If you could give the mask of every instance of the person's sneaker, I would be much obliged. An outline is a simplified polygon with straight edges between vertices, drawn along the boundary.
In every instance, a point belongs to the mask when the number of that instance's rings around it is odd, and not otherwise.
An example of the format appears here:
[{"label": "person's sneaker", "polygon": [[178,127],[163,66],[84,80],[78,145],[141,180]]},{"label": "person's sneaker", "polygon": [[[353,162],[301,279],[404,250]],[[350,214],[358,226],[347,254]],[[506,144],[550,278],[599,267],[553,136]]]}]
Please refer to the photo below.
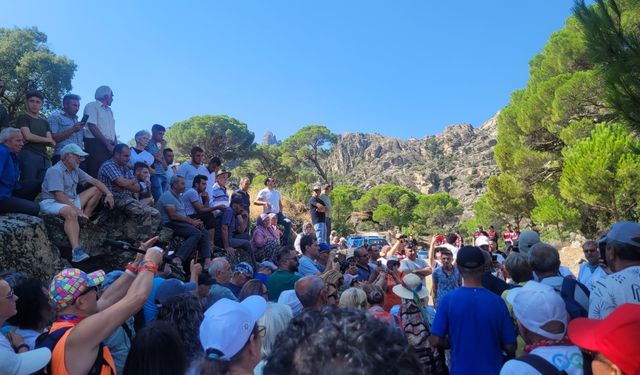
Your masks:
[{"label": "person's sneaker", "polygon": [[72,250],[72,261],[73,263],[77,263],[82,262],[90,258],[90,256],[80,248],[76,248]]}]

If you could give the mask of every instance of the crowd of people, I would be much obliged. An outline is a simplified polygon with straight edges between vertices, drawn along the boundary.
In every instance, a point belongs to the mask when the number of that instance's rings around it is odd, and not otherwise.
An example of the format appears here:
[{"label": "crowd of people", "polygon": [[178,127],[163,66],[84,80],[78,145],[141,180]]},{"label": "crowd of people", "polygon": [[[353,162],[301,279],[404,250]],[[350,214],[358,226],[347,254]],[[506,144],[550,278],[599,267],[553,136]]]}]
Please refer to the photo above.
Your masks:
[{"label": "crowd of people", "polygon": [[[480,227],[466,247],[461,233],[437,234],[422,252],[413,238],[398,233],[388,246],[367,243],[351,249],[331,227],[331,185],[313,186],[308,203],[310,219],[293,239],[293,222],[285,216],[276,179],[268,178],[254,200],[249,195],[250,180],[241,177],[238,191],[227,191],[230,174],[215,156],[205,164],[201,147],[192,147],[190,159],[177,166],[164,139],[165,128],[160,125],[136,133],[134,147],[117,142],[111,105],[114,93],[106,86],[96,89],[96,100],[85,107],[83,120],[78,121],[79,97],[69,93],[63,100],[63,110],[44,121],[38,117],[43,98],[38,92],[26,95],[26,113],[0,132],[0,213],[13,213],[61,215],[72,249],[72,262],[79,263],[90,257],[79,242],[80,216],[99,221],[101,212],[118,209],[139,221],[140,251],[123,270],[85,272],[77,268],[63,269],[50,280],[38,280],[25,273],[6,270],[0,274],[0,375],[40,373],[54,374],[305,374],[328,373],[361,374],[640,374],[640,223],[618,221],[602,237],[583,243],[584,260],[576,277],[561,261],[558,249],[542,241],[537,231],[507,227],[501,237],[493,229]],[[157,245],[160,224],[184,239],[171,253]],[[253,224],[249,209],[251,204],[263,208]],[[51,161],[48,157],[47,147],[55,147]]]}]

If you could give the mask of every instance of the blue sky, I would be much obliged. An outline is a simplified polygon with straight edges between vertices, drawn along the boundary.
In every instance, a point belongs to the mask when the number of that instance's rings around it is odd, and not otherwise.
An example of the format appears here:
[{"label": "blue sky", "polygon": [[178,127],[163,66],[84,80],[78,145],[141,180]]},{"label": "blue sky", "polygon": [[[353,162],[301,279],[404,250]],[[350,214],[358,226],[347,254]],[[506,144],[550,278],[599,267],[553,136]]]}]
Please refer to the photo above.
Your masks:
[{"label": "blue sky", "polygon": [[474,1],[280,1],[276,0],[234,1],[137,1],[75,2],[32,0],[26,5],[22,1],[4,0],[0,14],[0,25],[4,27],[36,26],[48,35],[50,48],[56,53],[72,58],[78,66],[73,83],[73,92],[83,96],[82,106],[92,100],[96,87],[105,84],[111,86],[115,94],[113,109],[120,139],[126,142],[139,130],[157,123],[169,126],[194,115],[225,114],[246,123],[259,142],[267,129],[282,140],[306,124],[324,124],[334,132],[372,132],[404,138],[438,134],[449,124],[466,122],[478,126],[509,102],[511,92],[526,85],[528,77],[528,62],[540,51],[551,34],[562,27],[571,12],[573,0],[500,1],[496,0]]}]

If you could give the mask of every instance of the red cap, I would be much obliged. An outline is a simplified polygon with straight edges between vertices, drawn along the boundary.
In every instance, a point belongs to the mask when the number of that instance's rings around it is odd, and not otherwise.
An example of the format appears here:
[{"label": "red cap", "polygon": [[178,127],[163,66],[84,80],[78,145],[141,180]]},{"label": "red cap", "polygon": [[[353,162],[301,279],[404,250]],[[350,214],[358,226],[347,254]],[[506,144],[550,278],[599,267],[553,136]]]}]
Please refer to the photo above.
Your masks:
[{"label": "red cap", "polygon": [[583,318],[577,318],[569,323],[568,336],[574,344],[587,350],[600,353],[617,366],[626,374],[640,374],[640,346],[638,340],[640,336],[640,305],[627,303],[620,306],[612,312],[609,316],[602,320]]}]

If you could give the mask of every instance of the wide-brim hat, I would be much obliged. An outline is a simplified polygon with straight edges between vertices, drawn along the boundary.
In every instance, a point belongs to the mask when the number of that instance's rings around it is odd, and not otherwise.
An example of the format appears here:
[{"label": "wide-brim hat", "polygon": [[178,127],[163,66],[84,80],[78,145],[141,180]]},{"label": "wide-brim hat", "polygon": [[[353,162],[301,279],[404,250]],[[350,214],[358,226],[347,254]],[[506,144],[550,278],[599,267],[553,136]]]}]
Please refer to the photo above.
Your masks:
[{"label": "wide-brim hat", "polygon": [[426,298],[429,294],[420,277],[413,273],[409,273],[402,278],[402,283],[394,286],[392,290],[395,294],[404,299],[414,299],[414,291],[420,299]]},{"label": "wide-brim hat", "polygon": [[0,350],[0,374],[23,375],[31,374],[41,369],[48,364],[51,358],[51,351],[47,348],[40,348],[20,353],[14,353],[13,350]]}]

